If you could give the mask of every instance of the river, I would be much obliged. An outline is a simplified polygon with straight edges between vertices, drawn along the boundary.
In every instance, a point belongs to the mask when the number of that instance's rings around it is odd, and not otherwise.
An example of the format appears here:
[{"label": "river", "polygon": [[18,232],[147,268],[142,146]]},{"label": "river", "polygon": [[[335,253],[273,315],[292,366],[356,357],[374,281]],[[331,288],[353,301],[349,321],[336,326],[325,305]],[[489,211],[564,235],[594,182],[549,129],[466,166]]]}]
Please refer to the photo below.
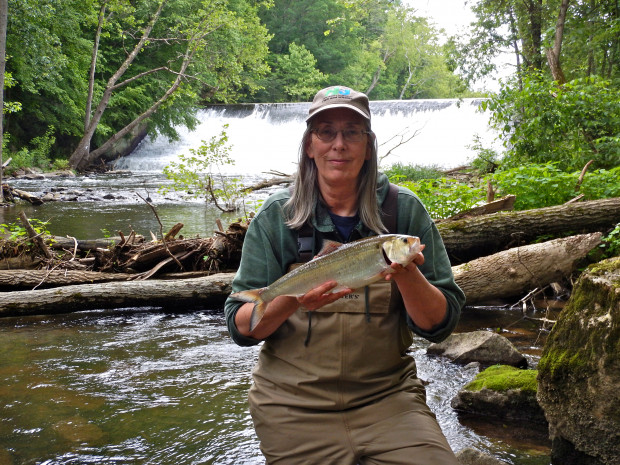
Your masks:
[{"label": "river", "polygon": [[[154,308],[89,311],[61,315],[0,319],[0,392],[0,464],[7,464],[212,464],[262,464],[262,460],[247,408],[246,395],[250,385],[250,373],[257,356],[257,348],[242,348],[229,341],[221,309],[169,312]],[[542,434],[485,421],[463,425],[449,403],[460,387],[475,376],[476,369],[456,365],[426,354],[427,342],[417,337],[410,350],[418,363],[419,377],[429,382],[427,389],[429,404],[454,450],[475,447],[516,465],[541,465],[549,463],[548,446]],[[540,346],[531,342],[537,335],[537,326],[521,319],[520,311],[469,309],[458,330],[483,327],[504,328],[533,362]]]},{"label": "river", "polygon": [[[258,348],[241,348],[230,342],[220,308],[197,309],[121,308],[56,315],[0,319],[0,464],[68,465],[73,464],[263,464],[247,407],[247,395]],[[218,218],[226,225],[244,212],[225,215],[203,201],[158,193],[158,187],[168,182],[161,173],[160,156],[153,156],[146,167],[139,158],[124,161],[130,171],[72,178],[29,179],[9,180],[11,186],[37,194],[54,191],[73,201],[50,202],[37,207],[24,203],[0,209],[0,224],[14,223],[22,209],[28,217],[48,221],[46,228],[51,234],[86,239],[129,233],[132,229],[149,239],[151,232],[159,236],[161,220],[164,232],[178,222],[185,223],[181,233],[187,236],[211,236]],[[529,427],[497,424],[489,420],[475,421],[460,418],[449,405],[452,398],[476,373],[476,368],[459,366],[441,358],[426,355],[427,342],[417,337],[411,348],[421,378],[427,381],[428,401],[454,451],[472,446],[514,465],[549,465],[549,444],[544,433]],[[536,366],[546,335],[535,321],[525,318],[520,308],[466,308],[456,331],[486,329],[503,332],[524,353],[532,367]],[[167,144],[157,140],[144,143],[139,153],[154,153],[156,145]],[[266,175],[250,170],[242,179],[249,184]],[[186,139],[160,150],[170,160],[171,147],[189,147]],[[263,168],[292,172],[279,163],[262,162]],[[254,202],[268,195],[267,190],[248,199],[248,211]],[[160,221],[142,198],[150,197]],[[541,310],[528,310],[528,317],[544,316]],[[465,160],[459,153],[453,165]]]},{"label": "river", "polygon": [[[221,309],[210,308],[188,311],[184,309],[128,308],[81,312],[63,315],[0,319],[0,464],[58,464],[62,465],[96,463],[135,464],[262,464],[245,399],[258,349],[237,347],[228,337]],[[93,239],[133,230],[150,238],[150,232],[159,235],[160,225],[151,208],[137,195],[151,198],[165,231],[182,221],[185,236],[210,236],[219,217],[226,224],[240,214],[225,215],[201,201],[191,201],[159,195],[157,185],[167,182],[160,175],[119,173],[86,177],[46,180],[11,180],[12,186],[36,193],[55,189],[78,197],[77,201],[50,202],[37,207],[20,202],[17,206],[0,209],[0,223],[14,222],[22,209],[30,217],[48,221],[46,228],[54,235]],[[428,400],[454,450],[473,446],[515,465],[549,465],[549,447],[544,432],[460,419],[449,405],[457,390],[475,376],[476,371],[426,354],[427,342],[417,337],[411,349],[418,364],[420,377],[428,381]],[[483,329],[502,330],[535,367],[546,335],[536,322],[524,318],[521,309],[488,308],[466,308],[457,331]],[[541,311],[530,311],[529,316],[543,316]]]}]

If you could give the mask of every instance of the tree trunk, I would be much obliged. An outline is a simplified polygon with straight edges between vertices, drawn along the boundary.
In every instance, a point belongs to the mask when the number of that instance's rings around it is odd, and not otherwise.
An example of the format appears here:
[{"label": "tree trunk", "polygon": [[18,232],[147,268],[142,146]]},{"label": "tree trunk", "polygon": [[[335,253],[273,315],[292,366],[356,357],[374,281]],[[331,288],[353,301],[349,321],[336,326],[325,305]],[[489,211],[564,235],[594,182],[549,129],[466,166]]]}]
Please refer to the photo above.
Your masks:
[{"label": "tree trunk", "polygon": [[42,199],[28,192],[8,186],[6,186],[9,192],[12,197],[16,197],[27,201],[33,205],[40,205],[44,203]]},{"label": "tree trunk", "polygon": [[522,295],[529,290],[536,288],[541,289],[553,282],[561,281],[572,273],[575,263],[586,256],[589,251],[601,244],[601,233],[593,233],[552,240],[545,242],[516,248],[472,261],[452,268],[457,282],[466,295],[466,301],[468,305],[496,298],[508,298]]},{"label": "tree trunk", "polygon": [[6,64],[6,36],[8,21],[8,0],[0,0],[0,111],[0,137],[0,203],[4,203],[4,198],[2,186],[3,182],[3,153],[2,149],[3,143],[3,135],[4,121],[3,117],[4,101],[4,80]]},{"label": "tree trunk", "polygon": [[524,211],[502,212],[471,218],[442,222],[437,225],[449,254],[452,264],[459,264],[522,244],[530,242],[543,235],[562,235],[568,232],[575,234],[602,232],[613,228],[620,220],[620,197],[599,200],[580,202]]},{"label": "tree trunk", "polygon": [[[117,236],[106,238],[83,240],[58,236],[50,236],[46,244],[52,249],[63,250],[93,251],[97,249],[106,249],[112,247],[126,240],[124,237]],[[144,238],[140,234],[133,237],[135,243],[144,243]]]},{"label": "tree trunk", "polygon": [[[77,169],[83,168],[91,162],[88,159],[90,144],[91,140],[100,121],[106,109],[114,91],[119,87],[125,85],[125,83],[118,84],[118,80],[122,77],[143,47],[159,17],[166,0],[160,0],[157,10],[144,30],[141,38],[132,51],[127,57],[120,67],[108,81],[100,101],[91,118],[83,136],[69,159],[69,163],[72,168]],[[132,82],[133,78],[132,79],[125,82]]]},{"label": "tree trunk", "polygon": [[555,30],[555,38],[553,47],[547,50],[547,60],[554,79],[556,81],[561,85],[565,83],[566,79],[561,66],[560,61],[561,49],[567,11],[569,6],[570,0],[562,0]]},{"label": "tree trunk", "polygon": [[101,8],[98,17],[98,24],[95,36],[91,58],[91,63],[89,73],[88,89],[84,121],[84,132],[87,133],[90,123],[94,91],[95,75],[99,45],[105,17],[106,6],[105,1]]}]

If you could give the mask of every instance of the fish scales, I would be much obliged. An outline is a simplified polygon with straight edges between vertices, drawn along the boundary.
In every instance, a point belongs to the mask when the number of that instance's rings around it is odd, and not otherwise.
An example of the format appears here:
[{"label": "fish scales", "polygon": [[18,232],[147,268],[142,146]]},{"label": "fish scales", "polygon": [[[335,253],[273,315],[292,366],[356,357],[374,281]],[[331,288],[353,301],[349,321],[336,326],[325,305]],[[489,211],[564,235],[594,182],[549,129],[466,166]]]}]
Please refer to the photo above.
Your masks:
[{"label": "fish scales", "polygon": [[381,246],[382,242],[377,240],[370,247],[366,244],[350,243],[344,245],[334,252],[309,262],[302,266],[295,269],[270,285],[262,294],[262,299],[268,302],[279,295],[302,295],[328,280],[338,281],[338,287],[331,292],[346,288],[358,288],[370,283],[376,276],[389,267],[384,258]]},{"label": "fish scales", "polygon": [[282,295],[300,296],[328,281],[335,281],[339,284],[331,292],[347,288],[356,289],[380,280],[383,272],[389,269],[391,262],[397,262],[404,266],[411,262],[417,253],[421,250],[419,237],[394,234],[387,234],[364,239],[343,245],[329,242],[325,245],[318,258],[306,263],[286,274],[265,288],[240,291],[230,296],[242,301],[255,303],[250,322],[250,332],[254,329],[263,316],[269,302]]}]

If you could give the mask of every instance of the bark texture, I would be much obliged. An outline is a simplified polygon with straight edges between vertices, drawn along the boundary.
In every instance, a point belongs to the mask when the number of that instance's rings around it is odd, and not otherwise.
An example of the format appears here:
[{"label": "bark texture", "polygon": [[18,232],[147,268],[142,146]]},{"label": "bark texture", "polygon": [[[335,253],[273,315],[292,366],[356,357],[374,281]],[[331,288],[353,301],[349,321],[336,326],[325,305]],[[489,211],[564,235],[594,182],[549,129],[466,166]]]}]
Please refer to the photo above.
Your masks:
[{"label": "bark texture", "polygon": [[572,203],[563,205],[523,211],[502,212],[437,224],[453,265],[462,263],[530,242],[543,235],[561,235],[567,232],[575,234],[588,233],[611,230],[620,220],[620,197],[607,199]]},{"label": "bark texture", "polygon": [[231,291],[230,286],[234,273],[225,273],[203,277],[178,280],[160,280],[113,282],[98,284],[91,284],[72,285],[49,289],[21,292],[17,291],[0,293],[0,316],[18,316],[42,314],[68,313],[77,311],[110,308],[135,307],[148,307],[153,306],[170,308],[177,311],[197,307],[212,306],[221,307],[224,301]]},{"label": "bark texture", "polygon": [[522,295],[527,289],[542,288],[553,282],[560,281],[571,275],[577,262],[586,256],[588,252],[601,243],[601,233],[592,233],[553,240],[542,243],[513,248],[507,251],[484,257],[453,267],[453,271],[457,282],[465,293],[469,305],[500,297],[511,297]]}]

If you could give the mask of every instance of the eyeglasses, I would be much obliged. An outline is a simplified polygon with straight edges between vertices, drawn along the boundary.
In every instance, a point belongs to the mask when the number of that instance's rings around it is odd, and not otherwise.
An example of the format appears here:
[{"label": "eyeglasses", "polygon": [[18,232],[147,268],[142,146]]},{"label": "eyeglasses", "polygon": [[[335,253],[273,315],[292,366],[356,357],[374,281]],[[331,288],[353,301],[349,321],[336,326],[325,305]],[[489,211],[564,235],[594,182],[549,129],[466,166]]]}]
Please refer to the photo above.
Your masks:
[{"label": "eyeglasses", "polygon": [[344,139],[349,142],[362,142],[364,134],[368,134],[371,132],[358,129],[352,129],[354,128],[340,130],[336,130],[330,127],[323,127],[312,130],[321,141],[328,142],[334,141],[338,133],[342,133]]}]

